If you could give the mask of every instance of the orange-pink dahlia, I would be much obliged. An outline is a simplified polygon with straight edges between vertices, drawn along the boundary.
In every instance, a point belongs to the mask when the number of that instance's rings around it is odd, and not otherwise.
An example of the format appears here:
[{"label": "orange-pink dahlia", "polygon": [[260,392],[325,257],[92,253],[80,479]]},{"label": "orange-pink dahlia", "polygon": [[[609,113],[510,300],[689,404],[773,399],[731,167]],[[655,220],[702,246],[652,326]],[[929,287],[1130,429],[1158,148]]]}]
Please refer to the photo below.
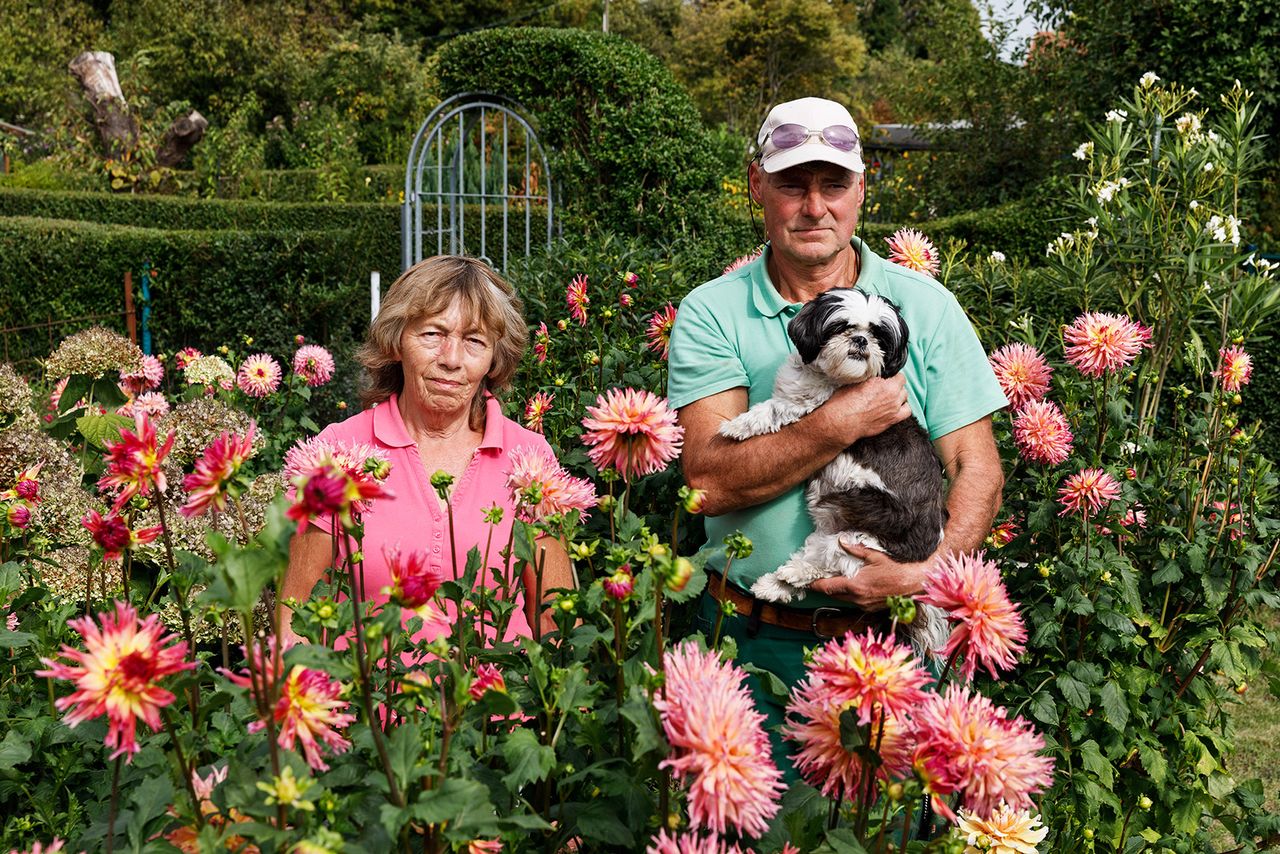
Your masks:
[{"label": "orange-pink dahlia", "polygon": [[863,636],[857,636],[850,632],[841,637],[832,639],[816,650],[807,666],[808,673],[823,684],[843,705],[856,709],[859,724],[867,724],[878,710],[899,718],[924,699],[923,687],[934,681],[915,658],[911,646],[899,642],[895,636],[881,637],[869,629]]},{"label": "orange-pink dahlia", "polygon": [[1067,459],[1071,453],[1073,437],[1067,418],[1057,404],[1046,400],[1033,400],[1025,404],[1014,416],[1013,427],[1015,445],[1025,459],[1049,465],[1058,465]]},{"label": "orange-pink dahlia", "polygon": [[1101,468],[1089,468],[1068,477],[1059,491],[1059,501],[1063,507],[1060,516],[1075,513],[1090,515],[1099,511],[1110,502],[1120,497],[1120,485],[1111,475]]},{"label": "orange-pink dahlia", "polygon": [[750,854],[750,849],[744,852],[736,843],[730,843],[713,834],[703,835],[694,831],[673,835],[664,829],[650,843],[646,850],[646,854]]},{"label": "orange-pink dahlia", "polygon": [[739,269],[751,263],[763,255],[765,246],[761,245],[751,252],[738,257],[724,268],[723,273],[726,275]]},{"label": "orange-pink dahlia", "polygon": [[587,324],[587,308],[591,302],[588,292],[588,277],[584,274],[580,274],[572,279],[566,291],[566,300],[572,319],[582,326]]},{"label": "orange-pink dahlia", "polygon": [[[865,788],[867,760],[844,747],[841,718],[848,705],[820,679],[810,676],[793,689],[787,708],[788,721],[782,732],[800,745],[793,759],[796,768],[807,782],[831,799],[854,800]],[[870,722],[871,746],[882,761],[874,773],[881,780],[903,779],[910,774],[914,744],[909,721],[876,713]]]},{"label": "orange-pink dahlia", "polygon": [[179,511],[188,518],[202,515],[210,509],[220,513],[226,510],[230,499],[238,496],[240,490],[236,489],[235,479],[242,466],[253,454],[253,441],[256,425],[253,421],[244,436],[224,432],[207,447],[196,462],[194,471],[183,478],[183,487],[190,499]]},{"label": "orange-pink dahlia", "polygon": [[1092,312],[1079,316],[1063,333],[1066,360],[1085,375],[1095,378],[1129,365],[1143,349],[1150,346],[1151,330],[1127,317],[1108,313]]},{"label": "orange-pink dahlia", "polygon": [[1053,370],[1042,355],[1033,347],[1018,342],[999,348],[990,358],[990,363],[1013,411],[1016,412],[1032,401],[1043,400],[1049,389]]},{"label": "orange-pink dahlia", "polygon": [[596,406],[587,408],[588,416],[581,421],[586,430],[582,438],[588,449],[588,455],[599,469],[614,467],[628,483],[633,477],[662,471],[680,453],[684,433],[666,399],[645,390],[611,388],[605,395],[598,396]]},{"label": "orange-pink dahlia", "polygon": [[578,510],[585,519],[588,510],[596,505],[597,501],[594,485],[588,480],[570,475],[544,450],[531,447],[517,447],[510,452],[511,470],[506,483],[522,513],[528,521],[544,521],[552,516]]},{"label": "orange-pink dahlia", "polygon": [[[931,694],[913,714],[917,743],[913,762],[930,792],[939,796],[961,792],[961,804],[980,815],[991,814],[1004,801],[1017,810],[1030,807],[1032,796],[1052,785],[1053,758],[1037,755],[1044,747],[1044,741],[1028,721],[1020,717],[1009,718],[1007,712],[967,686],[953,683],[941,694]],[[941,798],[934,798],[934,807],[951,821],[956,817]]]},{"label": "orange-pink dahlia", "polygon": [[890,250],[888,260],[905,267],[930,276],[936,276],[940,268],[940,258],[937,248],[921,231],[902,227],[886,240]]},{"label": "orange-pink dahlia", "polygon": [[654,312],[648,323],[646,334],[648,341],[647,347],[659,356],[664,361],[668,359],[671,332],[673,328],[677,313],[676,308],[669,302],[664,308]]},{"label": "orange-pink dahlia", "polygon": [[70,728],[104,714],[108,717],[107,748],[114,748],[111,759],[124,754],[128,763],[139,750],[136,738],[136,723],[139,718],[153,730],[161,728],[160,710],[175,700],[174,694],[157,684],[163,677],[196,667],[196,663],[186,661],[187,644],[165,634],[158,615],[152,614],[141,621],[132,605],[116,601],[114,614],[101,612],[96,623],[88,617],[69,620],[68,625],[82,635],[86,646],[83,652],[64,644],[60,655],[73,664],[41,657],[48,670],[36,671],[38,676],[69,680],[75,684],[75,692],[56,701],[59,710],[71,709],[64,720]]},{"label": "orange-pink dahlia", "polygon": [[743,835],[758,837],[766,831],[770,820],[779,810],[779,796],[785,789],[781,773],[771,760],[769,739],[761,725],[765,717],[755,710],[748,690],[742,683],[747,675],[734,665],[722,662],[715,651],[702,651],[692,642],[683,642],[664,654],[666,684],[654,701],[672,752],[659,766],[672,769],[678,780],[687,781],[690,824],[724,834],[730,826]]},{"label": "orange-pink dahlia", "polygon": [[955,627],[941,652],[947,656],[960,655],[958,672],[969,682],[979,665],[984,666],[994,679],[999,677],[998,669],[1009,669],[1015,666],[1018,654],[1024,650],[1027,634],[1023,620],[1009,596],[995,563],[986,559],[982,551],[974,554],[950,554],[937,561],[926,576],[920,601],[943,609]]},{"label": "orange-pink dahlia", "polygon": [[1251,357],[1241,348],[1236,346],[1219,349],[1220,366],[1216,374],[1225,392],[1230,393],[1238,392],[1242,386],[1246,385],[1250,382],[1253,368]]}]

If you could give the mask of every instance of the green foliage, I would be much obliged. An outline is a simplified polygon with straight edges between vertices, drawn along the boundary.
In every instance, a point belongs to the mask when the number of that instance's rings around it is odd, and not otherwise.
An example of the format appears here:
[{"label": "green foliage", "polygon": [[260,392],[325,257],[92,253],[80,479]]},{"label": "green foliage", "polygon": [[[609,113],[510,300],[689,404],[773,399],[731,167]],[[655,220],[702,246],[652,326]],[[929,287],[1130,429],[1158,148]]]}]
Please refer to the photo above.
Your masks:
[{"label": "green foliage", "polygon": [[714,228],[713,206],[718,194],[718,175],[699,116],[690,99],[655,57],[621,39],[582,31],[530,28],[490,30],[458,37],[442,47],[435,57],[437,79],[442,97],[468,91],[498,92],[521,103],[535,118],[540,141],[551,150],[551,169],[560,197],[568,201],[573,219],[623,233],[667,236]]},{"label": "green foliage", "polygon": [[56,0],[52,2],[33,2],[29,0],[3,0],[0,4],[0,119],[34,129],[44,127],[63,106],[66,96],[76,85],[67,70],[68,63],[79,53],[93,48],[93,42],[101,35],[101,24],[96,18],[90,4],[79,0]]}]

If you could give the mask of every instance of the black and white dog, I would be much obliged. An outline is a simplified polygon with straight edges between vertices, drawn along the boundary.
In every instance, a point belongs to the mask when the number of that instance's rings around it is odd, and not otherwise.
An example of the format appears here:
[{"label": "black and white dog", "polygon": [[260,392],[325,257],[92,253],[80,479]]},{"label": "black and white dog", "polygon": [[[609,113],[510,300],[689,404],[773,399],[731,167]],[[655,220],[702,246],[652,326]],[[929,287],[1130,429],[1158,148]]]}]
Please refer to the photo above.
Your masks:
[{"label": "black and white dog", "polygon": [[[840,547],[840,538],[882,551],[898,562],[921,562],[938,548],[947,517],[941,464],[925,431],[915,418],[907,418],[877,435],[859,439],[809,481],[806,501],[816,529],[782,567],[758,579],[751,591],[759,599],[783,603],[802,597],[813,580],[840,575],[854,577],[863,563]],[[720,426],[721,435],[738,440],[774,432],[796,421],[829,399],[837,388],[878,376],[890,377],[901,371],[907,360],[908,330],[896,306],[889,300],[850,287],[827,291],[805,305],[788,325],[788,333],[797,349],[777,372],[773,396]],[[932,651],[946,638],[946,619],[940,609],[919,605],[911,634],[918,648]]]}]

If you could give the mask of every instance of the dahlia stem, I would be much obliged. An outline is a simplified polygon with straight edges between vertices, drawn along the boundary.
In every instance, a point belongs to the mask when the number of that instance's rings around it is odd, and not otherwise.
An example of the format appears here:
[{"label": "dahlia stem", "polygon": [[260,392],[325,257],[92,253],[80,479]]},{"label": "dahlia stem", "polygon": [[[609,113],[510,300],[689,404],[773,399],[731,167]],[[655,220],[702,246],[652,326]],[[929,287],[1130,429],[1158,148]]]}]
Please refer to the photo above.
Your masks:
[{"label": "dahlia stem", "polygon": [[914,799],[907,799],[905,809],[901,842],[899,850],[900,854],[904,854],[907,850],[907,843],[911,836],[911,822],[914,803]]},{"label": "dahlia stem", "polygon": [[546,548],[540,548],[535,563],[535,590],[532,627],[534,641],[540,643],[542,638],[541,621],[543,584],[546,555]]},{"label": "dahlia stem", "polygon": [[616,701],[618,717],[618,755],[622,758],[625,748],[625,728],[622,723],[622,712],[625,696],[625,682],[623,670],[624,638],[622,600],[615,600],[614,607],[614,636]]},{"label": "dahlia stem", "polygon": [[114,763],[106,843],[106,854],[112,854],[114,847],[115,823],[118,805],[120,768],[123,756],[117,756]]},{"label": "dahlia stem", "polygon": [[733,560],[733,554],[727,556],[725,565],[722,571],[718,593],[715,598],[718,606],[716,622],[714,628],[711,648],[717,649],[721,633],[722,626],[725,614],[725,608],[724,599],[729,571]]},{"label": "dahlia stem", "polygon": [[164,725],[170,736],[183,785],[192,804],[197,829],[204,827],[204,818],[200,800],[196,794],[194,786],[193,775],[194,768],[188,764],[179,739],[178,731],[166,707],[161,710]]},{"label": "dahlia stem", "polygon": [[936,687],[935,692],[941,691],[955,663],[963,650],[965,643],[955,649],[949,657],[945,665]]}]

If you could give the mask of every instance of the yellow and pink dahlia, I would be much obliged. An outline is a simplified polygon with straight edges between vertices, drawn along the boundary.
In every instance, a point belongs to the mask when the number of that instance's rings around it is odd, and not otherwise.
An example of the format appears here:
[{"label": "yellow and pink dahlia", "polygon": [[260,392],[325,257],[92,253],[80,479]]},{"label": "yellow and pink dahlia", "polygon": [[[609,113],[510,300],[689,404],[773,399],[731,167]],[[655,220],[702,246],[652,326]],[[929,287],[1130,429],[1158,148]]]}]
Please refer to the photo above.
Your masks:
[{"label": "yellow and pink dahlia", "polygon": [[107,452],[104,456],[106,471],[97,484],[101,490],[118,492],[113,508],[116,512],[135,495],[149,495],[153,489],[163,493],[167,486],[162,463],[175,442],[175,434],[171,431],[163,443],[158,443],[156,429],[150,418],[141,412],[135,416],[135,431],[120,428],[121,442],[106,442]]},{"label": "yellow and pink dahlia", "polygon": [[566,302],[569,309],[571,318],[584,327],[587,322],[587,308],[591,302],[588,292],[588,277],[584,274],[580,274],[572,279],[566,290]]},{"label": "yellow and pink dahlia", "polygon": [[40,658],[48,669],[35,673],[40,676],[71,681],[77,690],[55,702],[59,710],[70,710],[64,721],[70,727],[105,714],[109,720],[105,746],[113,749],[111,759],[123,755],[128,763],[139,750],[136,738],[136,726],[139,718],[153,730],[161,728],[160,710],[174,701],[174,695],[158,684],[163,677],[196,667],[196,663],[186,661],[187,644],[165,634],[158,615],[153,614],[141,621],[132,605],[117,600],[114,613],[99,613],[97,623],[88,617],[69,620],[67,624],[83,636],[85,647],[83,652],[64,644],[60,654],[65,661]]},{"label": "yellow and pink dahlia", "polygon": [[1010,409],[1015,412],[1019,411],[1029,402],[1042,400],[1049,390],[1053,370],[1042,355],[1033,347],[1019,343],[1002,346],[990,358],[990,363],[1009,402]]},{"label": "yellow and pink dahlia", "polygon": [[586,430],[582,438],[588,449],[588,455],[599,469],[614,467],[628,483],[637,475],[646,475],[661,471],[681,452],[684,430],[677,423],[676,414],[669,407],[666,399],[645,390],[611,388],[605,395],[598,396],[596,405],[587,407],[588,416],[581,421]]},{"label": "yellow and pink dahlia", "polygon": [[998,809],[985,818],[962,810],[958,817],[958,831],[966,843],[965,854],[1038,854],[1037,846],[1048,835],[1048,828],[1041,825],[1040,815],[1031,815],[1030,809],[1016,810],[1003,803]]},{"label": "yellow and pink dahlia", "polygon": [[785,789],[781,773],[771,760],[769,739],[762,726],[764,716],[757,712],[743,682],[746,672],[721,660],[716,652],[700,650],[695,643],[685,642],[668,651],[664,657],[666,680],[664,688],[653,701],[661,716],[663,729],[672,751],[659,767],[670,768],[678,780],[687,781],[690,825],[724,835],[731,826],[738,834],[757,837],[764,833],[780,806],[780,795]]},{"label": "yellow and pink dahlia", "polygon": [[[1026,720],[1020,717],[1009,718],[1006,710],[994,705],[991,700],[963,685],[952,683],[943,694],[931,694],[912,715],[917,741],[913,763],[930,793],[937,795],[960,793],[962,806],[981,815],[990,815],[1003,801],[1015,809],[1029,809],[1032,797],[1052,785],[1053,758],[1037,755],[1045,746],[1042,738]],[[942,798],[934,798],[934,804],[939,813],[954,821],[956,817]]]},{"label": "yellow and pink dahlia", "polygon": [[1238,346],[1232,346],[1220,349],[1220,366],[1216,374],[1225,392],[1230,393],[1238,392],[1242,386],[1246,385],[1250,382],[1253,369],[1251,356]]},{"label": "yellow and pink dahlia", "polygon": [[432,605],[436,592],[445,579],[444,575],[432,567],[424,551],[417,550],[404,554],[398,546],[384,547],[384,556],[390,572],[392,583],[389,592],[390,599],[401,607],[416,612],[425,619],[436,615]]},{"label": "yellow and pink dahlia", "polygon": [[906,268],[932,276],[936,276],[940,268],[940,255],[934,244],[921,232],[915,229],[901,228],[886,240],[890,250],[888,260]]},{"label": "yellow and pink dahlia", "polygon": [[160,386],[164,373],[163,365],[155,356],[144,354],[141,358],[141,365],[137,371],[122,373],[120,377],[122,388],[131,396],[136,396],[142,393],[156,389]]},{"label": "yellow and pink dahlia", "polygon": [[818,680],[846,706],[856,709],[859,724],[868,724],[876,711],[883,711],[894,717],[904,716],[925,697],[924,687],[934,681],[916,659],[909,644],[900,643],[894,635],[883,637],[868,629],[864,635],[857,636],[850,632],[841,637],[832,639],[816,650],[807,666],[808,673]]},{"label": "yellow and pink dahlia", "polygon": [[1087,376],[1096,378],[1129,365],[1143,349],[1150,346],[1151,330],[1127,317],[1108,313],[1092,312],[1079,316],[1063,333],[1066,360]]},{"label": "yellow and pink dahlia", "polygon": [[630,596],[634,588],[634,576],[630,564],[624,563],[615,569],[612,574],[602,579],[602,588],[606,597],[618,601],[623,601]]},{"label": "yellow and pink dahlia", "polygon": [[278,389],[282,375],[281,365],[271,356],[264,353],[248,356],[241,365],[237,375],[237,385],[247,396],[255,398],[264,398]]},{"label": "yellow and pink dahlia", "polygon": [[196,462],[193,472],[184,477],[183,486],[190,498],[179,511],[188,518],[202,515],[210,509],[220,513],[226,510],[230,499],[238,496],[235,479],[242,466],[253,454],[253,441],[256,424],[252,421],[245,436],[224,432],[207,447]]},{"label": "yellow and pink dahlia", "polygon": [[[321,754],[320,745],[324,745],[334,754],[344,752],[351,744],[336,731],[355,721],[355,716],[343,712],[350,705],[339,697],[343,686],[325,672],[295,665],[283,685],[272,716],[279,728],[277,740],[280,746],[289,751],[300,742],[307,763],[313,770],[324,771],[329,768]],[[265,722],[257,721],[248,728],[255,732],[265,727]]]},{"label": "yellow and pink dahlia", "polygon": [[504,676],[495,665],[487,663],[477,666],[473,680],[468,688],[468,692],[473,700],[479,700],[490,691],[505,693],[507,689]]},{"label": "yellow and pink dahlia", "polygon": [[540,322],[539,327],[535,332],[533,338],[533,350],[536,358],[539,363],[544,363],[547,359],[550,340],[549,331],[545,322]]},{"label": "yellow and pink dahlia", "polygon": [[1062,516],[1073,513],[1089,516],[1102,510],[1106,505],[1120,497],[1120,484],[1111,475],[1101,468],[1088,468],[1068,477],[1059,491],[1059,501],[1063,508],[1058,515]]},{"label": "yellow and pink dahlia", "polygon": [[1025,459],[1049,465],[1058,465],[1068,458],[1072,449],[1073,435],[1065,415],[1055,403],[1045,400],[1033,400],[1025,404],[1015,415],[1013,421],[1013,431],[1016,448]]},{"label": "yellow and pink dahlia", "polygon": [[[820,680],[810,676],[793,690],[787,708],[788,721],[783,730],[787,737],[799,743],[799,748],[793,756],[794,765],[806,781],[832,799],[855,800],[865,788],[867,760],[844,747],[841,717],[847,705]],[[882,760],[874,772],[877,778],[883,780],[903,779],[911,773],[914,742],[909,721],[876,713],[869,723],[873,744],[869,745]]]},{"label": "yellow and pink dahlia", "polygon": [[677,315],[677,309],[669,302],[664,308],[657,311],[652,315],[648,323],[646,334],[648,341],[647,348],[656,353],[664,361],[668,359],[671,332]]},{"label": "yellow and pink dahlia", "polygon": [[926,576],[920,601],[943,609],[955,627],[941,652],[946,656],[959,655],[958,672],[969,682],[979,665],[984,666],[993,678],[999,678],[998,670],[1011,669],[1017,663],[1017,655],[1024,650],[1027,633],[1022,617],[1010,599],[995,562],[986,560],[982,551],[974,554],[950,554],[937,561]]},{"label": "yellow and pink dahlia", "polygon": [[527,429],[540,433],[544,432],[544,419],[547,413],[551,411],[556,396],[542,391],[538,391],[528,399],[524,413],[524,423]]}]

